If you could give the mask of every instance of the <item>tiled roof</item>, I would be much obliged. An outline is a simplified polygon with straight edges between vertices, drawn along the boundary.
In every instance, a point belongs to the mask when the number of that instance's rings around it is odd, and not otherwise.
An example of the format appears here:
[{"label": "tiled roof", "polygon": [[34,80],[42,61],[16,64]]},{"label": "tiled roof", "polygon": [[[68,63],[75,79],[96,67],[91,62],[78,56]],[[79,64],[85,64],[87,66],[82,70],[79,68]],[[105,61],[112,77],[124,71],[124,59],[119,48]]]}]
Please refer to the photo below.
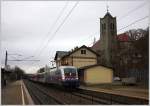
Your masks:
[{"label": "tiled roof", "polygon": [[90,65],[81,67],[78,69],[86,69],[91,68],[97,66],[101,66],[98,64],[93,64],[95,65]]},{"label": "tiled roof", "polygon": [[108,12],[107,12],[104,17],[105,18],[107,16],[112,17],[112,15]]},{"label": "tiled roof", "polygon": [[99,54],[91,49],[91,48],[84,45],[82,46],[81,47],[76,49],[71,52],[67,52],[69,53],[65,55],[61,58],[63,58],[72,54],[82,48],[85,48],[97,55],[99,55]]},{"label": "tiled roof", "polygon": [[68,54],[68,52],[66,51],[56,51],[55,59],[56,61],[56,58],[60,57],[58,58],[60,58]]},{"label": "tiled roof", "polygon": [[112,67],[108,67],[100,64],[93,64],[95,65],[90,65],[81,67],[78,69],[82,70],[80,69],[86,69],[98,66],[102,66],[107,68],[111,68],[112,70]]},{"label": "tiled roof", "polygon": [[[128,42],[130,39],[129,35],[125,33],[124,33],[117,35],[117,40],[123,42]],[[97,50],[99,50],[100,46],[100,40],[98,40],[91,48],[96,51]]]},{"label": "tiled roof", "polygon": [[100,49],[100,40],[99,40],[90,48],[99,54],[100,56],[100,51],[99,53]]},{"label": "tiled roof", "polygon": [[98,40],[92,47],[92,49],[96,49],[100,48],[100,40]]},{"label": "tiled roof", "polygon": [[117,35],[117,39],[118,41],[122,41],[126,42],[129,41],[129,35],[125,34],[127,33],[124,33]]}]

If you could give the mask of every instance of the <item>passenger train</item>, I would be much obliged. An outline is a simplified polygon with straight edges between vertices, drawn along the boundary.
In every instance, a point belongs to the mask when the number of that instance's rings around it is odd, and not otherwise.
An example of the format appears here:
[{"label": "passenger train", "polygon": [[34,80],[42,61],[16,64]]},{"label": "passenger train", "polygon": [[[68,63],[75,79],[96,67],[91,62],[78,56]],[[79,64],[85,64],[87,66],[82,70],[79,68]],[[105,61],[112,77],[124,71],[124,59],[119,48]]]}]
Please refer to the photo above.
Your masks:
[{"label": "passenger train", "polygon": [[41,73],[37,73],[31,76],[30,79],[31,80],[35,81],[36,82],[46,83],[59,85],[66,87],[70,87],[75,88],[79,87],[79,83],[78,76],[77,68],[76,68],[72,66],[62,66],[55,68],[51,68],[51,69],[47,67],[45,67],[45,71]]}]

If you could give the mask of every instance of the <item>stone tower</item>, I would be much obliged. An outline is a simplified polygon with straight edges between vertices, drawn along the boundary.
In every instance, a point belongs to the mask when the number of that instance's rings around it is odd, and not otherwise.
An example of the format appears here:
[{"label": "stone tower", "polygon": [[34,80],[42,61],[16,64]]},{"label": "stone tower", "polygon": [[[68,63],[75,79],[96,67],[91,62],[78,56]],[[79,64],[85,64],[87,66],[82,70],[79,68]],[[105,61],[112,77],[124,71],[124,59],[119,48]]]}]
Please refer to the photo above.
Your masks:
[{"label": "stone tower", "polygon": [[110,13],[107,10],[107,12],[103,18],[100,18],[100,46],[101,62],[102,64],[109,67],[113,67],[114,53],[115,55],[116,47],[116,42],[117,38],[116,40],[117,32],[116,17],[112,17]]}]

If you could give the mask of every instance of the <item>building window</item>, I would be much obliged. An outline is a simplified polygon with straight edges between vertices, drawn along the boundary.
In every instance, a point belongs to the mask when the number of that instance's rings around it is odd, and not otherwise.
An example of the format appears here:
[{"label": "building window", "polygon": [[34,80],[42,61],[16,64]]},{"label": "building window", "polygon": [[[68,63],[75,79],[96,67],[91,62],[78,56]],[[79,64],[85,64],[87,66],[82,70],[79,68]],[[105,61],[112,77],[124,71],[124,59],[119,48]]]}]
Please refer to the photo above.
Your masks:
[{"label": "building window", "polygon": [[102,24],[102,30],[105,30],[106,28],[106,24],[104,24],[106,23]]},{"label": "building window", "polygon": [[104,31],[106,28],[106,24],[104,22]]},{"label": "building window", "polygon": [[112,29],[114,29],[114,24],[112,24]]},{"label": "building window", "polygon": [[112,29],[112,22],[110,25],[110,29]]},{"label": "building window", "polygon": [[114,29],[114,24],[112,22],[110,25],[110,29]]},{"label": "building window", "polygon": [[104,25],[102,23],[102,33],[104,30]]},{"label": "building window", "polygon": [[86,50],[81,50],[81,54],[86,54]]}]

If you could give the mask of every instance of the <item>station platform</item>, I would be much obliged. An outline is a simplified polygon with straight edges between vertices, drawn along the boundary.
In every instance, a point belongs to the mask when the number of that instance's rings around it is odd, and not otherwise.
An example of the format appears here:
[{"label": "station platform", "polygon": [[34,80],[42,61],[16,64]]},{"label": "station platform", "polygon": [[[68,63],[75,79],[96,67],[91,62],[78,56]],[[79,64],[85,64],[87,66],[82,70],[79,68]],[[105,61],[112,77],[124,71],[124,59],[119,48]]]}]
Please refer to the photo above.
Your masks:
[{"label": "station platform", "polygon": [[32,100],[30,95],[29,94],[27,89],[24,84],[22,80],[19,80],[8,84],[4,87],[2,88],[1,93],[1,104],[4,105],[26,105],[30,104],[28,105],[33,105],[34,103]]},{"label": "station platform", "polygon": [[149,89],[142,88],[138,88],[133,86],[134,87],[127,87],[129,86],[125,87],[122,87],[118,88],[120,87],[116,88],[102,88],[98,86],[82,86],[81,84],[80,89],[84,89],[98,92],[102,92],[112,94],[123,96],[131,97],[136,98],[142,99],[149,100]]}]

